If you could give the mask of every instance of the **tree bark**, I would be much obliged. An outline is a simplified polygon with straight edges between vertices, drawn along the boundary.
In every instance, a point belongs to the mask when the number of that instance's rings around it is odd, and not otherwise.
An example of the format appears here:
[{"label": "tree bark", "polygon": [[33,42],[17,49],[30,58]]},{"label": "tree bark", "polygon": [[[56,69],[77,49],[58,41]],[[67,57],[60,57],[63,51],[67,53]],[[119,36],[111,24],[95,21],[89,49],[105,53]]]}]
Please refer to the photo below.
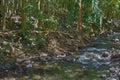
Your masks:
[{"label": "tree bark", "polygon": [[77,22],[77,30],[79,33],[82,29],[82,0],[78,0],[79,10],[79,12]]},{"label": "tree bark", "polygon": [[22,30],[24,30],[25,31],[27,26],[26,23],[26,15],[24,10],[23,9],[24,5],[25,7],[26,0],[22,0],[22,8],[21,12],[22,16],[21,14],[22,18]]},{"label": "tree bark", "polygon": [[2,16],[3,14],[2,21],[2,26],[3,32],[6,28],[6,0],[2,0]]}]

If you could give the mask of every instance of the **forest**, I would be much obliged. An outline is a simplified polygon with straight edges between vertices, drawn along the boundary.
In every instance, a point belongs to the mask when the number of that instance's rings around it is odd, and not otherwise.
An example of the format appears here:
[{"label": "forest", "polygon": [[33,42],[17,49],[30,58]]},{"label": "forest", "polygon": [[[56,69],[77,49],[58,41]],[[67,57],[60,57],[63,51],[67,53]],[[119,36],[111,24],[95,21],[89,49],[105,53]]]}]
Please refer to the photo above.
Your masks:
[{"label": "forest", "polygon": [[120,80],[120,0],[0,0],[0,80]]}]

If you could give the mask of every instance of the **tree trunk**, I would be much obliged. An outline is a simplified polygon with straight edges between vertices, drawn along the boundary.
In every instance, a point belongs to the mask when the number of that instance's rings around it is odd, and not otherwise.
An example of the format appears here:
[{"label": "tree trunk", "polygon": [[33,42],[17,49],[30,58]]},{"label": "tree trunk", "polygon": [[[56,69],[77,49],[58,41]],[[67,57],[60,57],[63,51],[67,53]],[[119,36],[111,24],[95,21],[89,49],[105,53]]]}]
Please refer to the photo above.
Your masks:
[{"label": "tree trunk", "polygon": [[79,10],[79,12],[77,20],[77,31],[76,29],[77,33],[77,37],[79,40],[78,46],[83,46],[84,44],[82,31],[82,0],[78,0]]},{"label": "tree trunk", "polygon": [[26,0],[22,0],[22,8],[21,12],[22,16],[21,14],[22,18],[22,30],[25,31],[27,26],[26,23],[26,15],[24,10],[23,9],[24,5],[25,7]]},{"label": "tree trunk", "polygon": [[2,0],[2,16],[3,14],[2,21],[2,26],[3,32],[6,28],[6,0]]},{"label": "tree trunk", "polygon": [[[38,6],[39,12],[42,12],[44,9],[44,0],[40,0]],[[39,18],[38,21],[38,26],[41,27],[42,27],[44,23],[43,24],[42,18]]]},{"label": "tree trunk", "polygon": [[79,12],[77,22],[77,32],[81,33],[82,27],[82,2],[81,1],[83,0],[78,0],[79,8]]}]

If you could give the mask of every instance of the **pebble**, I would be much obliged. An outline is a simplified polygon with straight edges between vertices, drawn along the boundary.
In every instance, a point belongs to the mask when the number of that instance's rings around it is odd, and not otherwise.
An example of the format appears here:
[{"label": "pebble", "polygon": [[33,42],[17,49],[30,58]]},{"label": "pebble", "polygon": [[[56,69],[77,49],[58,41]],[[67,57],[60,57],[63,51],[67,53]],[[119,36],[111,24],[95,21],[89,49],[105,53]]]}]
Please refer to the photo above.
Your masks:
[{"label": "pebble", "polygon": [[105,74],[103,74],[100,76],[101,80],[120,80],[120,69],[117,67],[112,67],[109,69],[109,73],[106,77]]}]

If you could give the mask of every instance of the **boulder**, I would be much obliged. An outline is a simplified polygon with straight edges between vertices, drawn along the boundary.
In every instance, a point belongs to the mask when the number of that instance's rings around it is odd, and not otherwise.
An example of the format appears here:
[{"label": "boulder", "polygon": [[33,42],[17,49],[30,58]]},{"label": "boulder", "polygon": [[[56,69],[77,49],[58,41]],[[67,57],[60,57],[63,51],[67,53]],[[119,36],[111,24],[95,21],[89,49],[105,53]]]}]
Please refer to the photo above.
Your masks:
[{"label": "boulder", "polygon": [[115,53],[111,55],[111,59],[120,59],[120,53]]}]

